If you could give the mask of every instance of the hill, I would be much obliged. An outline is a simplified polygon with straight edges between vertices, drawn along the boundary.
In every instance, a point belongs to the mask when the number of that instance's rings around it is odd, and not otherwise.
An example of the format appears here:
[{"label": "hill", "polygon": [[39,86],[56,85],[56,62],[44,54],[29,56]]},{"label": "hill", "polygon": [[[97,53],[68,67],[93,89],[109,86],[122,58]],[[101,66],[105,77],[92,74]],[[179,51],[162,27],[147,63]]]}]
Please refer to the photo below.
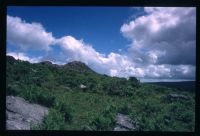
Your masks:
[{"label": "hill", "polygon": [[181,81],[179,82],[156,82],[146,83],[149,84],[153,84],[167,87],[174,88],[185,91],[190,91],[195,92],[195,81]]},{"label": "hill", "polygon": [[49,108],[49,113],[45,118],[42,124],[37,126],[32,127],[32,129],[57,130],[114,130],[117,123],[116,118],[121,118],[122,115],[127,118],[130,117],[135,123],[133,131],[194,131],[195,113],[195,94],[192,92],[154,85],[141,83],[135,77],[125,78],[111,77],[99,74],[89,68],[88,66],[81,62],[76,61],[63,65],[57,65],[47,61],[33,64],[26,61],[16,60],[12,56],[7,56],[6,79],[6,94],[9,95],[21,97],[30,102],[39,104]]}]

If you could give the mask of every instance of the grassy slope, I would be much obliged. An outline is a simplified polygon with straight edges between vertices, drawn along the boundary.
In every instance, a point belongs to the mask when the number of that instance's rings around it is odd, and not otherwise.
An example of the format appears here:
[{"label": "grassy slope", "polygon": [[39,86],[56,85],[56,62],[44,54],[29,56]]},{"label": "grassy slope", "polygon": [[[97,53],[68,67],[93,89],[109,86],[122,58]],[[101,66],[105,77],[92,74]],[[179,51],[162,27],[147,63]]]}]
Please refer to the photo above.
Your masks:
[{"label": "grassy slope", "polygon": [[[66,65],[62,67],[58,67],[50,64],[31,64],[27,62],[13,60],[12,58],[7,58],[7,95],[17,95],[23,97],[31,102],[38,103],[51,108],[50,113],[45,119],[44,122],[41,126],[33,127],[35,129],[54,129],[77,130],[112,130],[115,125],[115,121],[114,119],[117,112],[123,112],[128,115],[139,124],[137,130],[147,131],[151,130],[152,131],[158,130],[163,131],[194,131],[195,104],[194,93],[185,91],[181,91],[164,87],[154,86],[156,85],[141,84],[138,88],[137,84],[122,78],[113,78],[103,75],[98,74],[89,69],[83,64],[76,64]],[[187,100],[174,100],[170,101],[167,97],[169,93],[185,94],[189,99]],[[83,90],[79,88],[80,83],[86,85],[87,89]]]}]

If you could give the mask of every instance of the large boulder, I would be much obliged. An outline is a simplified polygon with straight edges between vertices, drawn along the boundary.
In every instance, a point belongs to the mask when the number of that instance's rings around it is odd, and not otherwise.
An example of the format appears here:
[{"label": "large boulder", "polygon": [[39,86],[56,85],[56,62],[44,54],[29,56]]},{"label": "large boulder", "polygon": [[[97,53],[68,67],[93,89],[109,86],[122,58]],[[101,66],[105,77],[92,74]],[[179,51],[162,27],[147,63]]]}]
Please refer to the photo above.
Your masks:
[{"label": "large boulder", "polygon": [[29,130],[31,129],[31,125],[36,125],[42,123],[44,116],[48,114],[48,108],[41,106],[37,104],[33,104],[26,101],[23,98],[11,96],[7,96],[6,99],[6,129],[9,130]]},{"label": "large boulder", "polygon": [[119,113],[118,112],[116,119],[116,128],[115,126],[114,131],[128,131],[136,129],[136,122],[135,122],[128,117],[129,116]]}]

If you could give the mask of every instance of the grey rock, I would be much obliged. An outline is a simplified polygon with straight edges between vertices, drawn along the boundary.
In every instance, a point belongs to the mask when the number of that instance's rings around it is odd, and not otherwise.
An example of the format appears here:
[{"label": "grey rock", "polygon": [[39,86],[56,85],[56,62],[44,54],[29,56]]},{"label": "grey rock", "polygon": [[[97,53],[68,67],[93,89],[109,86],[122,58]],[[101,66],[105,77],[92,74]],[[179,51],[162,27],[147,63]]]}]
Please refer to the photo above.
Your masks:
[{"label": "grey rock", "polygon": [[169,94],[168,98],[169,97],[171,99],[182,99],[187,100],[189,98],[187,96],[179,94]]},{"label": "grey rock", "polygon": [[38,71],[32,68],[31,67],[31,71],[35,73],[38,72]]},{"label": "grey rock", "polygon": [[9,130],[30,130],[31,125],[36,125],[41,123],[44,117],[44,116],[48,114],[48,108],[41,106],[37,104],[33,104],[26,101],[23,98],[11,96],[7,96],[6,99],[6,128]]},{"label": "grey rock", "polygon": [[88,127],[87,125],[83,127],[83,130],[86,131],[93,131],[93,130],[89,125]]},{"label": "grey rock", "polygon": [[85,89],[87,87],[85,85],[81,84],[80,87],[81,89]]},{"label": "grey rock", "polygon": [[130,130],[119,126],[116,126],[114,129],[114,131],[128,131]]},{"label": "grey rock", "polygon": [[62,86],[60,87],[68,91],[73,91],[67,86]]},{"label": "grey rock", "polygon": [[136,123],[132,120],[126,115],[119,113],[118,112],[116,119],[116,128],[115,126],[114,131],[128,131],[136,129]]}]

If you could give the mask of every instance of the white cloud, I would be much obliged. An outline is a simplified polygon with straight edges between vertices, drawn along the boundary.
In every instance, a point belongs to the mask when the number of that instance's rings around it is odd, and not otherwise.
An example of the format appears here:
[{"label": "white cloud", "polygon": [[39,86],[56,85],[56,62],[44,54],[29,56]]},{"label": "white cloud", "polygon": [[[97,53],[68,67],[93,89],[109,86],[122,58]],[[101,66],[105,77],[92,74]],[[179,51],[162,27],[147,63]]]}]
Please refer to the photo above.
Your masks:
[{"label": "white cloud", "polygon": [[160,64],[154,64],[159,56],[165,55],[165,52],[156,50],[154,50],[147,52],[149,59],[152,59],[149,64],[145,64],[141,65],[132,61],[131,60],[128,56],[124,54],[120,54],[111,52],[110,54],[106,55],[100,53],[95,50],[92,46],[87,44],[82,40],[78,40],[71,36],[65,36],[57,40],[57,44],[61,46],[61,47],[64,52],[66,61],[71,61],[76,60],[84,62],[97,72],[114,76],[124,77],[135,76],[139,78],[171,78],[171,79],[179,77],[180,79],[189,77],[190,78],[194,78],[195,74],[195,67],[191,65],[180,65]]},{"label": "white cloud", "polygon": [[116,73],[118,73],[116,69],[111,69],[110,71],[110,75],[113,76],[118,76],[118,74]]},{"label": "white cloud", "polygon": [[[195,65],[196,35],[196,9],[187,7],[186,8],[182,7],[160,7],[154,8],[149,7],[145,8],[146,14],[137,18],[132,20],[128,23],[123,24],[120,30],[125,37],[132,40],[132,45],[129,51],[133,59],[140,58],[146,63],[151,63],[151,62],[159,64],[182,64]],[[155,54],[154,50],[157,50],[157,52],[165,52],[160,54]],[[145,52],[151,52],[149,54]],[[189,51],[192,53],[187,53]]]},{"label": "white cloud", "polygon": [[42,57],[41,56],[39,57],[30,57],[25,54],[26,53],[20,52],[8,52],[7,55],[14,57],[16,59],[23,60],[24,61],[28,61],[32,63],[37,63],[41,61]]},{"label": "white cloud", "polygon": [[95,71],[113,76],[129,76],[126,74],[124,74],[124,68],[127,69],[128,69],[131,67],[133,67],[134,63],[130,61],[127,57],[127,56],[116,53],[111,52],[111,53],[107,55],[97,52],[92,46],[87,44],[82,40],[78,40],[71,36],[65,36],[61,38],[56,40],[56,44],[61,46],[61,48],[63,51],[65,55],[65,60],[67,61],[71,61],[76,60],[81,61],[85,63],[95,70]]},{"label": "white cloud", "polygon": [[147,50],[147,54],[148,60],[149,62],[154,64],[157,63],[159,57],[165,56],[166,55],[166,51],[152,50],[148,51]]},{"label": "white cloud", "polygon": [[52,35],[52,33],[48,33],[40,23],[28,23],[20,18],[18,17],[14,17],[7,15],[7,41],[12,44],[16,46],[20,49],[24,51],[25,50],[31,49],[40,50],[44,50],[46,51],[50,49],[49,45],[50,46],[54,41],[54,37]]},{"label": "white cloud", "polygon": [[72,61],[73,60],[81,60],[87,64],[90,62],[96,62],[96,60],[98,60],[102,55],[95,51],[92,46],[87,44],[82,41],[84,40],[78,40],[71,36],[65,36],[61,38],[56,40],[56,44],[60,45],[65,54],[67,58],[68,59]]}]

